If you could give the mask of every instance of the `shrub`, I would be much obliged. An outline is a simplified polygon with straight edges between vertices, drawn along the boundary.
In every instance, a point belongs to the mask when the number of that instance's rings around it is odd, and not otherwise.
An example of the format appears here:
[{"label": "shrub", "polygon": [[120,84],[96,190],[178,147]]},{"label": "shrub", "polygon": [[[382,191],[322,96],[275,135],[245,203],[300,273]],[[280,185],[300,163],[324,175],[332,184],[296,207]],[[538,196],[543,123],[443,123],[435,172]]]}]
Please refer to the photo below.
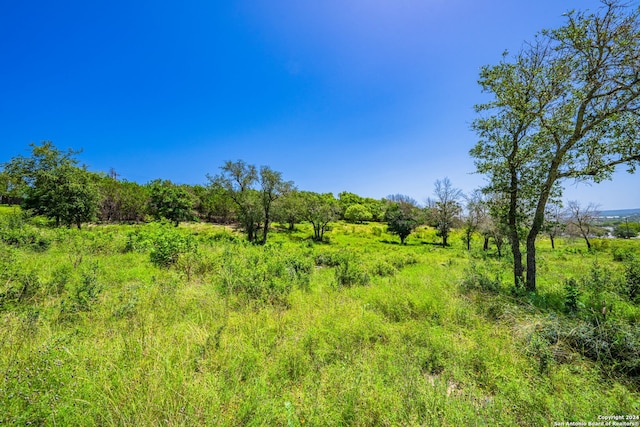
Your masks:
[{"label": "shrub", "polygon": [[0,224],[0,240],[9,245],[19,247],[27,247],[36,251],[45,251],[51,246],[51,240],[46,237],[38,229],[26,224],[21,214],[12,214],[4,217]]},{"label": "shrub", "polygon": [[370,281],[369,274],[364,269],[359,259],[352,252],[342,252],[338,258],[338,263],[335,268],[335,277],[338,287],[350,287],[356,285],[368,285]]},{"label": "shrub", "polygon": [[580,306],[582,305],[579,300],[580,290],[577,281],[573,278],[571,278],[564,281],[564,293],[565,291],[564,303],[565,311],[569,313],[577,313]]},{"label": "shrub", "polygon": [[398,271],[393,265],[386,261],[379,261],[374,264],[372,272],[376,275],[383,277],[394,276]]},{"label": "shrub", "polygon": [[313,264],[308,255],[300,251],[283,251],[270,245],[259,247],[248,245],[240,245],[227,248],[218,261],[219,265],[217,280],[222,294],[235,294],[256,302],[287,306],[287,298],[294,286],[307,289],[313,269]]},{"label": "shrub", "polygon": [[176,230],[164,227],[152,239],[151,244],[150,259],[153,264],[157,266],[167,268],[177,263],[182,254],[197,252],[197,244],[193,236],[185,236]]},{"label": "shrub", "polygon": [[480,271],[476,264],[472,263],[465,271],[465,275],[460,285],[461,291],[477,290],[494,293],[499,292],[501,285],[499,274],[496,272],[495,278],[491,278],[486,272]]},{"label": "shrub", "polygon": [[613,260],[616,261],[622,262],[623,261],[627,261],[631,260],[635,258],[635,256],[634,252],[629,249],[617,248],[613,251]]},{"label": "shrub", "polygon": [[627,297],[632,301],[637,302],[640,298],[640,260],[633,258],[625,263],[625,281],[623,287]]}]

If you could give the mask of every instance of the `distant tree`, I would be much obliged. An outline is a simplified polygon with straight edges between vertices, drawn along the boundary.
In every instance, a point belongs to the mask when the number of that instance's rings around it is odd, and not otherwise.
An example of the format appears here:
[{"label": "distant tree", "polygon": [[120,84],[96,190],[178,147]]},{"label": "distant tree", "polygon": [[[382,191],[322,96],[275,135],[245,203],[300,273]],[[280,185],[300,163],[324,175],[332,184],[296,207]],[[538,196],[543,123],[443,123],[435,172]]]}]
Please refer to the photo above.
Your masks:
[{"label": "distant tree", "polygon": [[313,239],[316,241],[322,241],[329,223],[337,219],[339,215],[339,206],[338,202],[331,193],[321,194],[310,192],[301,192],[304,202],[303,218],[311,223],[313,227],[314,233]]},{"label": "distant tree", "polygon": [[260,198],[258,192],[253,188],[258,179],[258,173],[255,166],[246,164],[243,160],[239,160],[235,162],[228,161],[221,167],[222,173],[214,177],[207,176],[213,186],[218,186],[224,190],[229,198],[234,201],[238,220],[246,233],[248,242],[255,242],[261,224],[262,216]]},{"label": "distant tree", "polygon": [[262,228],[262,236],[260,243],[266,243],[270,223],[272,219],[272,206],[275,201],[293,188],[293,183],[283,181],[280,172],[274,171],[267,166],[261,167],[259,173],[254,165],[249,165],[241,160],[234,162],[228,161],[221,167],[222,173],[215,177],[208,177],[213,187],[218,186],[223,189],[236,206],[238,219],[242,225],[250,242],[255,242]]},{"label": "distant tree", "polygon": [[599,212],[597,210],[597,206],[591,203],[584,207],[577,201],[570,201],[568,204],[569,217],[568,218],[569,229],[570,234],[581,236],[585,240],[588,249],[591,249],[591,244],[589,238],[592,234],[594,227],[594,225],[599,216]]},{"label": "distant tree", "polygon": [[340,218],[345,219],[346,210],[352,205],[357,204],[364,205],[364,198],[356,194],[347,191],[343,191],[338,194],[338,202]]},{"label": "distant tree", "polygon": [[437,235],[442,238],[442,247],[448,246],[448,237],[453,226],[461,211],[461,206],[459,201],[463,195],[462,191],[452,186],[451,181],[447,178],[435,181],[435,190],[434,192],[436,197],[434,206],[431,212],[436,227]]},{"label": "distant tree", "polygon": [[193,207],[194,203],[194,196],[183,187],[174,184],[170,181],[166,180],[155,180],[150,183],[149,212],[158,219],[165,218],[172,222],[177,227],[181,221],[189,221],[194,219]]},{"label": "distant tree", "polygon": [[386,204],[383,200],[379,200],[371,198],[365,198],[363,205],[370,211],[372,216],[371,219],[373,221],[383,221],[385,213],[386,208]]},{"label": "distant tree", "polygon": [[[547,202],[561,195],[561,181],[568,179],[592,180],[596,182],[611,178],[616,165],[626,164],[632,172],[640,161],[640,147],[637,142],[640,131],[639,103],[640,99],[640,29],[639,10],[616,0],[605,0],[600,14],[573,11],[566,14],[566,24],[556,29],[543,31],[510,61],[504,59],[499,65],[482,67],[479,81],[483,91],[492,95],[492,100],[475,108],[484,115],[473,122],[473,126],[481,140],[472,150],[478,172],[488,175],[490,190],[504,195],[509,200],[507,212],[510,242],[514,258],[513,270],[515,287],[520,288],[523,284],[528,292],[536,292],[536,240],[543,228]],[[518,212],[523,208],[532,212],[527,227],[518,221]],[[521,237],[526,237],[526,277],[520,247]]]},{"label": "distant tree", "polygon": [[10,196],[11,184],[10,179],[10,175],[6,171],[2,170],[0,173],[0,204],[8,203]]},{"label": "distant tree", "polygon": [[291,232],[295,229],[295,225],[302,220],[304,207],[304,200],[301,192],[294,189],[292,189],[275,202],[274,209],[274,219],[279,222],[288,224],[288,228]]},{"label": "distant tree", "polygon": [[352,204],[345,210],[344,215],[344,219],[351,222],[360,223],[371,220],[372,219],[372,215],[365,205],[361,204]]},{"label": "distant tree", "polygon": [[626,219],[625,222],[620,223],[615,226],[613,232],[613,236],[620,238],[628,239],[636,237],[640,234],[640,223],[634,222],[630,222]]},{"label": "distant tree", "polygon": [[388,203],[385,218],[387,222],[387,228],[388,232],[397,235],[400,239],[402,245],[404,245],[407,237],[421,224],[421,216],[419,208],[415,204],[408,201],[398,202],[390,201]]},{"label": "distant tree", "polygon": [[467,250],[470,250],[474,232],[479,230],[484,221],[486,221],[487,211],[486,203],[480,190],[476,190],[466,197],[466,211],[463,218],[463,240],[467,246]]},{"label": "distant tree", "polygon": [[543,226],[543,231],[545,231],[550,238],[552,249],[555,249],[555,238],[563,232],[566,228],[566,215],[560,204],[556,203],[550,203],[547,207],[545,215],[545,222]]},{"label": "distant tree", "polygon": [[411,197],[407,195],[401,194],[397,194],[388,195],[385,199],[387,201],[407,204],[417,208],[417,207],[421,206],[420,205],[416,200]]},{"label": "distant tree", "polygon": [[273,170],[267,166],[261,166],[259,178],[260,186],[260,191],[263,216],[263,227],[262,244],[265,244],[267,240],[267,235],[272,217],[272,207],[274,202],[285,194],[289,192],[293,189],[293,183],[283,181],[281,173]]},{"label": "distant tree", "polygon": [[17,156],[4,165],[4,171],[8,176],[15,195],[19,195],[22,200],[22,207],[32,215],[42,215],[55,220],[56,226],[62,225],[75,225],[80,229],[81,223],[94,220],[98,207],[99,195],[96,184],[97,177],[84,169],[76,166],[78,162],[74,157],[78,152],[71,150],[64,152],[56,148],[49,140],[38,145],[30,143],[31,157]]}]

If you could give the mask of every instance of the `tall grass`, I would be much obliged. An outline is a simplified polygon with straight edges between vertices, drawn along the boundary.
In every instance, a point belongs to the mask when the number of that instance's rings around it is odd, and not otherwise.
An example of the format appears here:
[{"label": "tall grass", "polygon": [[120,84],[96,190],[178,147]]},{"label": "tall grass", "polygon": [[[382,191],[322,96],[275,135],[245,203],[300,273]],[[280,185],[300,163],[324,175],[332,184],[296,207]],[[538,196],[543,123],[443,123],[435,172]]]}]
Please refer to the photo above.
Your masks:
[{"label": "tall grass", "polygon": [[[625,266],[613,256],[615,250],[639,250],[627,241],[589,254],[577,249],[581,244],[564,243],[555,251],[541,249],[541,284],[538,296],[515,297],[508,292],[508,262],[476,249],[467,252],[461,240],[453,236],[448,249],[432,245],[430,230],[422,230],[401,246],[378,225],[340,225],[331,230],[330,243],[316,244],[305,238],[311,234],[304,224],[294,233],[275,233],[268,247],[247,245],[242,238],[223,228],[206,225],[185,225],[173,230],[152,224],[136,226],[98,226],[80,230],[31,228],[52,242],[45,250],[35,250],[27,245],[0,244],[0,390],[0,422],[9,425],[335,425],[542,425],[563,421],[596,421],[599,414],[640,413],[640,393],[630,374],[577,350],[568,336],[553,326],[592,321],[589,309],[591,284],[583,266],[596,263],[610,272],[611,294],[620,295],[614,285],[624,278]],[[635,301],[618,296],[613,317],[630,326],[639,312]],[[574,314],[565,311],[565,281],[571,277],[584,292],[577,294]],[[171,263],[154,263],[155,244],[176,251]],[[500,283],[486,290],[481,277]],[[468,285],[469,271],[475,271],[476,281]],[[561,332],[554,341],[552,331]]]}]

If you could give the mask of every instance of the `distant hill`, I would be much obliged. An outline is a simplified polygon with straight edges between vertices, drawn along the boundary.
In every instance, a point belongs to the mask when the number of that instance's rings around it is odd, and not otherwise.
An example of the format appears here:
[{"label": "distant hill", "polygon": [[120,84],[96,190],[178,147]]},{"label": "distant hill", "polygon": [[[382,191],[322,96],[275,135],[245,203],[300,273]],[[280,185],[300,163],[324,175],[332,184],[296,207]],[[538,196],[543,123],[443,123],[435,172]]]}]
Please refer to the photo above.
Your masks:
[{"label": "distant hill", "polygon": [[633,218],[640,218],[640,207],[635,209],[631,209],[611,210],[606,210],[600,211],[600,217],[609,219],[624,218],[626,217],[630,219]]}]

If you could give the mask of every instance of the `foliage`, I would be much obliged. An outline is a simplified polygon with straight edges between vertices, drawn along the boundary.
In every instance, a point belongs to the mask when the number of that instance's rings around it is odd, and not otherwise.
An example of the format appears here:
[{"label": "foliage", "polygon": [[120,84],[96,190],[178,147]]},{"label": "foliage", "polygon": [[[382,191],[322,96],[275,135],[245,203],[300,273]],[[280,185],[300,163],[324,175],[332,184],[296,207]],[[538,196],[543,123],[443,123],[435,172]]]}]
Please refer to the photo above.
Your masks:
[{"label": "foliage", "polygon": [[193,212],[194,198],[187,190],[166,180],[155,180],[150,183],[149,210],[158,220],[164,218],[172,222],[177,227],[180,222],[193,220],[194,216]]},{"label": "foliage", "polygon": [[472,290],[478,290],[486,292],[495,293],[499,292],[501,288],[501,281],[498,273],[495,273],[495,277],[491,278],[488,272],[482,270],[477,264],[473,263],[466,269],[460,287],[463,292],[465,292]]},{"label": "foliage", "polygon": [[76,166],[77,162],[73,156],[78,153],[71,150],[65,153],[59,150],[50,142],[44,142],[40,145],[31,144],[32,150],[31,157],[26,158],[21,156],[16,157],[5,165],[5,170],[9,175],[23,198],[23,208],[34,215],[42,215],[56,220],[56,225],[74,225],[80,228],[82,223],[93,220],[97,213],[99,197],[94,175],[83,169]]},{"label": "foliage", "polygon": [[140,222],[144,220],[149,202],[149,186],[143,186],[133,182],[119,181],[111,177],[102,177],[98,184],[101,197],[98,214],[99,220],[103,222]]},{"label": "foliage", "polygon": [[166,228],[161,228],[159,232],[152,237],[151,245],[151,249],[149,254],[150,260],[154,265],[161,267],[169,267],[177,263],[180,257],[197,251],[197,244],[192,236],[183,234],[179,232]]},{"label": "foliage", "polygon": [[614,227],[613,234],[615,237],[627,239],[637,237],[640,233],[640,223],[636,222],[629,222],[625,221],[624,223],[619,223]]},{"label": "foliage", "polygon": [[577,282],[574,278],[570,278],[564,281],[564,293],[565,291],[564,304],[565,310],[569,313],[577,313],[579,309],[583,304],[579,300],[581,293],[580,289]]},{"label": "foliage", "polygon": [[405,244],[406,239],[420,224],[420,212],[415,206],[407,203],[398,203],[392,202],[387,205],[387,209],[385,215],[385,219],[387,222],[387,231],[398,236],[400,238],[401,244]]},{"label": "foliage", "polygon": [[337,258],[337,263],[335,267],[335,279],[338,287],[350,287],[356,285],[364,286],[370,284],[370,277],[367,271],[362,266],[361,260],[351,252],[341,252]]},{"label": "foliage", "polygon": [[362,223],[368,221],[372,219],[372,214],[367,208],[367,207],[361,204],[351,204],[344,212],[344,218],[348,221],[358,223]]},{"label": "foliage", "polygon": [[514,260],[514,281],[516,285],[525,280],[519,245],[521,221],[519,211],[529,214],[526,236],[526,286],[528,291],[536,291],[536,238],[542,229],[547,202],[561,195],[560,183],[565,179],[589,179],[597,182],[610,178],[616,165],[627,164],[631,172],[640,160],[640,148],[637,143],[639,129],[637,111],[640,96],[638,76],[640,60],[640,41],[637,36],[639,23],[637,10],[629,9],[619,1],[607,1],[600,15],[574,11],[566,15],[566,24],[554,30],[543,31],[514,57],[512,62],[505,61],[482,69],[479,82],[484,91],[493,94],[491,102],[475,107],[484,117],[476,119],[473,126],[481,140],[472,150],[478,172],[488,175],[490,182],[487,190],[505,197],[505,210]]},{"label": "foliage", "polygon": [[338,218],[338,205],[336,200],[331,193],[321,194],[309,192],[303,192],[302,195],[304,202],[303,218],[311,223],[313,227],[313,240],[320,242],[324,240],[324,234],[328,227],[330,222]]},{"label": "foliage", "polygon": [[258,233],[262,226],[262,235],[261,244],[266,244],[270,223],[273,217],[272,206],[276,200],[293,189],[293,183],[289,181],[283,181],[281,173],[273,170],[267,166],[262,166],[259,171],[254,165],[249,165],[241,160],[234,162],[228,161],[221,167],[222,173],[214,177],[208,176],[212,188],[218,187],[223,189],[236,206],[238,218],[246,233],[249,242],[254,242],[258,237]]},{"label": "foliage", "polygon": [[625,277],[624,287],[624,291],[627,297],[632,301],[636,302],[640,302],[640,259],[634,257],[629,259],[625,264],[625,269],[624,273]]}]

